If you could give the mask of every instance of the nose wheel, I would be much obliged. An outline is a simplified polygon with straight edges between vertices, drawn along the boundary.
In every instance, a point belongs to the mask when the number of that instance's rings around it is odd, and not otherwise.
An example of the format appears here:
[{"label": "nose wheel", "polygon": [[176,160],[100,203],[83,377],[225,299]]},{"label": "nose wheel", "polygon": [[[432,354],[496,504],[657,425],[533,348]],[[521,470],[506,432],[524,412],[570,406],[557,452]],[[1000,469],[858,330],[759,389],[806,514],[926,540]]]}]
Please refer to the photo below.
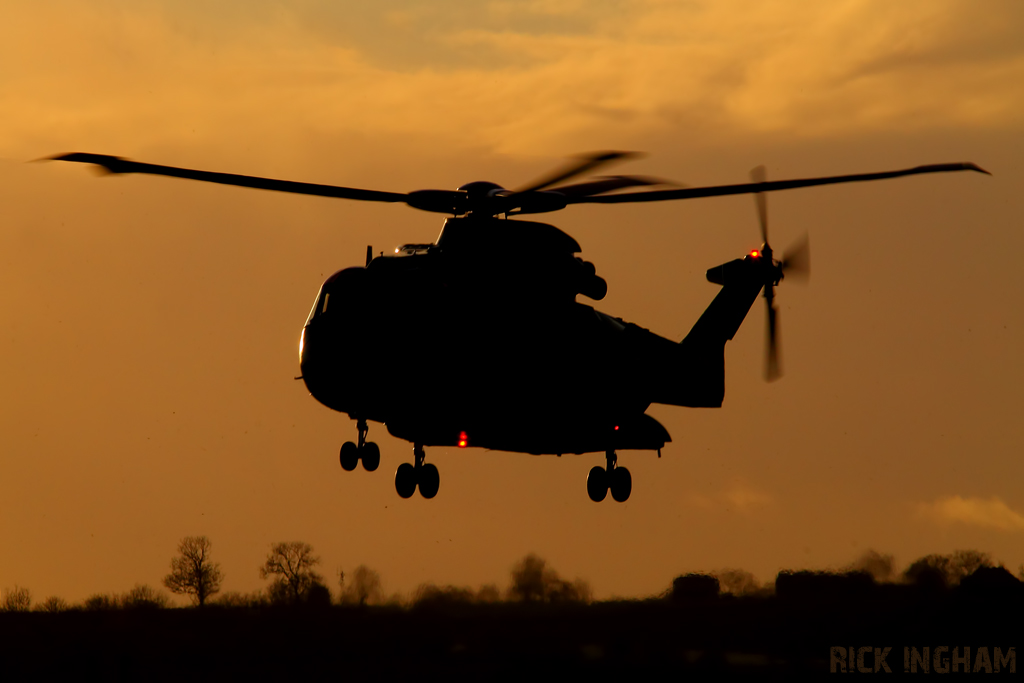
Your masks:
[{"label": "nose wheel", "polygon": [[396,490],[399,496],[405,499],[410,498],[418,487],[422,496],[427,499],[435,497],[439,489],[439,473],[437,467],[432,464],[424,464],[425,454],[422,446],[417,444],[414,448],[414,464],[404,463],[397,468],[395,480]]},{"label": "nose wheel", "polygon": [[380,459],[380,449],[374,442],[367,442],[366,438],[368,431],[368,426],[365,420],[357,420],[358,443],[346,442],[341,446],[339,458],[341,466],[345,471],[353,471],[361,460],[365,470],[370,472],[374,471],[379,467]]},{"label": "nose wheel", "polygon": [[595,502],[602,502],[610,491],[614,500],[618,502],[625,502],[630,496],[632,485],[631,475],[628,469],[617,466],[617,456],[614,451],[606,451],[606,458],[607,466],[603,468],[596,466],[590,470],[587,480],[587,489],[590,499]]}]

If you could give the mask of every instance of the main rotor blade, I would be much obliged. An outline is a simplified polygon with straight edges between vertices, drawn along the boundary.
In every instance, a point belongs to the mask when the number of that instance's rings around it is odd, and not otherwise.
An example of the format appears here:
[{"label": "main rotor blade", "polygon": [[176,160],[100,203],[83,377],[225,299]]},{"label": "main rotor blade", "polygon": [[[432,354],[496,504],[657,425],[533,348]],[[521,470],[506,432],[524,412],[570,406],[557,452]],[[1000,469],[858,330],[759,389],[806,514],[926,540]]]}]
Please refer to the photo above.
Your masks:
[{"label": "main rotor blade", "polygon": [[195,170],[137,162],[115,156],[86,153],[73,153],[51,157],[52,160],[58,160],[98,165],[113,174],[137,173],[175,177],[214,183],[291,193],[358,200],[394,203],[407,201],[408,195],[404,194],[282,180],[242,175]]},{"label": "main rotor blade", "polygon": [[548,190],[550,192],[557,192],[569,197],[587,197],[629,187],[673,184],[667,181],[655,178],[639,176],[610,176],[572,185],[555,187]]},{"label": "main rotor blade", "polygon": [[[766,195],[762,192],[755,192],[755,200],[758,213],[762,236],[762,242],[768,245],[767,228],[767,214]],[[766,168],[762,165],[751,170],[750,175],[751,179],[754,183],[761,184],[766,182]]]},{"label": "main rotor blade", "polygon": [[546,176],[518,189],[513,193],[522,193],[536,191],[570,179],[593,170],[609,163],[639,156],[637,152],[605,151],[576,156],[574,161],[566,165]]},{"label": "main rotor blade", "polygon": [[696,198],[765,192],[833,184],[887,179],[911,175],[946,172],[973,171],[991,175],[990,173],[970,162],[920,166],[896,171],[765,182],[705,187],[661,190],[601,196],[574,198],[569,199],[569,204],[596,203],[609,204],[691,199]]}]

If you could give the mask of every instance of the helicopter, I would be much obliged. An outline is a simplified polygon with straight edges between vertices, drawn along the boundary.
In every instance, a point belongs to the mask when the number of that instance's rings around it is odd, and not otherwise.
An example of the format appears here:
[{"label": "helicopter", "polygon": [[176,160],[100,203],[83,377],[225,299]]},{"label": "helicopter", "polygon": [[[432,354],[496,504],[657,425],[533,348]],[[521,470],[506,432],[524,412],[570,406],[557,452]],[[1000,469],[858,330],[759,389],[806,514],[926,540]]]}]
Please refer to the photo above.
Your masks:
[{"label": "helicopter", "polygon": [[[49,159],[95,165],[111,174],[150,174],[290,193],[405,205],[448,216],[434,243],[401,245],[392,254],[375,256],[368,245],[364,265],[341,269],[323,281],[299,337],[299,377],[315,400],[356,420],[357,440],[343,443],[338,458],[344,471],[379,469],[380,448],[367,439],[370,421],[384,424],[390,434],[413,444],[413,460],[397,466],[394,485],[399,497],[435,498],[441,482],[436,464],[426,462],[425,447],[476,448],[541,455],[604,453],[606,466],[592,466],[585,483],[590,500],[627,501],[633,488],[630,470],[618,464],[617,451],[660,451],[672,439],[667,430],[645,411],[653,404],[713,408],[723,405],[725,348],[762,292],[767,312],[765,377],[770,381],[781,376],[774,288],[785,278],[809,275],[809,242],[805,238],[778,259],[768,240],[767,192],[932,173],[985,170],[970,162],[928,165],[888,172],[768,181],[763,167],[754,168],[749,184],[650,189],[668,182],[640,176],[607,176],[575,183],[568,182],[635,153],[612,151],[580,155],[561,168],[513,191],[488,181],[473,181],[454,190],[431,189],[396,193],[156,165],[103,154],[71,153]],[[708,270],[705,277],[722,288],[682,340],[674,341],[576,300],[581,296],[596,302],[604,298],[609,288],[574,238],[553,225],[513,217],[554,212],[576,204],[607,204],[675,200],[753,193],[763,246]]]}]

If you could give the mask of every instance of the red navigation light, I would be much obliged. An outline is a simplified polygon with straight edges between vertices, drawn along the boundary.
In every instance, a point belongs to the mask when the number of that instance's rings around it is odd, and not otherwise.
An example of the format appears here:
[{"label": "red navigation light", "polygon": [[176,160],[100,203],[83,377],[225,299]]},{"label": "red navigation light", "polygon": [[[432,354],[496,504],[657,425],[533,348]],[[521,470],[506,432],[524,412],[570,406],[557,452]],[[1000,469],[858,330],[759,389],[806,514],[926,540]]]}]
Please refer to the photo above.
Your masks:
[{"label": "red navigation light", "polygon": [[755,249],[750,252],[750,256],[754,258],[758,258],[760,257],[760,253],[759,251]]},{"label": "red navigation light", "polygon": [[615,431],[618,431],[619,430],[619,426],[617,425],[615,425],[614,428]]},{"label": "red navigation light", "polygon": [[465,431],[461,431],[459,436],[458,447],[463,448],[467,447],[468,443],[468,439],[467,435]]}]

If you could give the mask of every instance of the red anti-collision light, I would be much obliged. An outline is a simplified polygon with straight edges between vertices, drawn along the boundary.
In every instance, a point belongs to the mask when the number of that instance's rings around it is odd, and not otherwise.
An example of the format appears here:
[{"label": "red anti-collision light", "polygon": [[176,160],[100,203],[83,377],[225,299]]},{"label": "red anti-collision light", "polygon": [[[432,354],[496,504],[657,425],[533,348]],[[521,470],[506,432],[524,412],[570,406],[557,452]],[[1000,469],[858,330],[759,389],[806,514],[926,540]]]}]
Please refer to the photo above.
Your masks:
[{"label": "red anti-collision light", "polygon": [[617,425],[615,425],[614,428],[615,431],[618,431],[619,430],[619,426]]},{"label": "red anti-collision light", "polygon": [[761,253],[757,250],[753,250],[750,252],[750,256],[754,258],[759,258]]},{"label": "red anti-collision light", "polygon": [[459,436],[458,447],[463,448],[468,447],[468,439],[467,435],[465,431],[461,431]]}]

